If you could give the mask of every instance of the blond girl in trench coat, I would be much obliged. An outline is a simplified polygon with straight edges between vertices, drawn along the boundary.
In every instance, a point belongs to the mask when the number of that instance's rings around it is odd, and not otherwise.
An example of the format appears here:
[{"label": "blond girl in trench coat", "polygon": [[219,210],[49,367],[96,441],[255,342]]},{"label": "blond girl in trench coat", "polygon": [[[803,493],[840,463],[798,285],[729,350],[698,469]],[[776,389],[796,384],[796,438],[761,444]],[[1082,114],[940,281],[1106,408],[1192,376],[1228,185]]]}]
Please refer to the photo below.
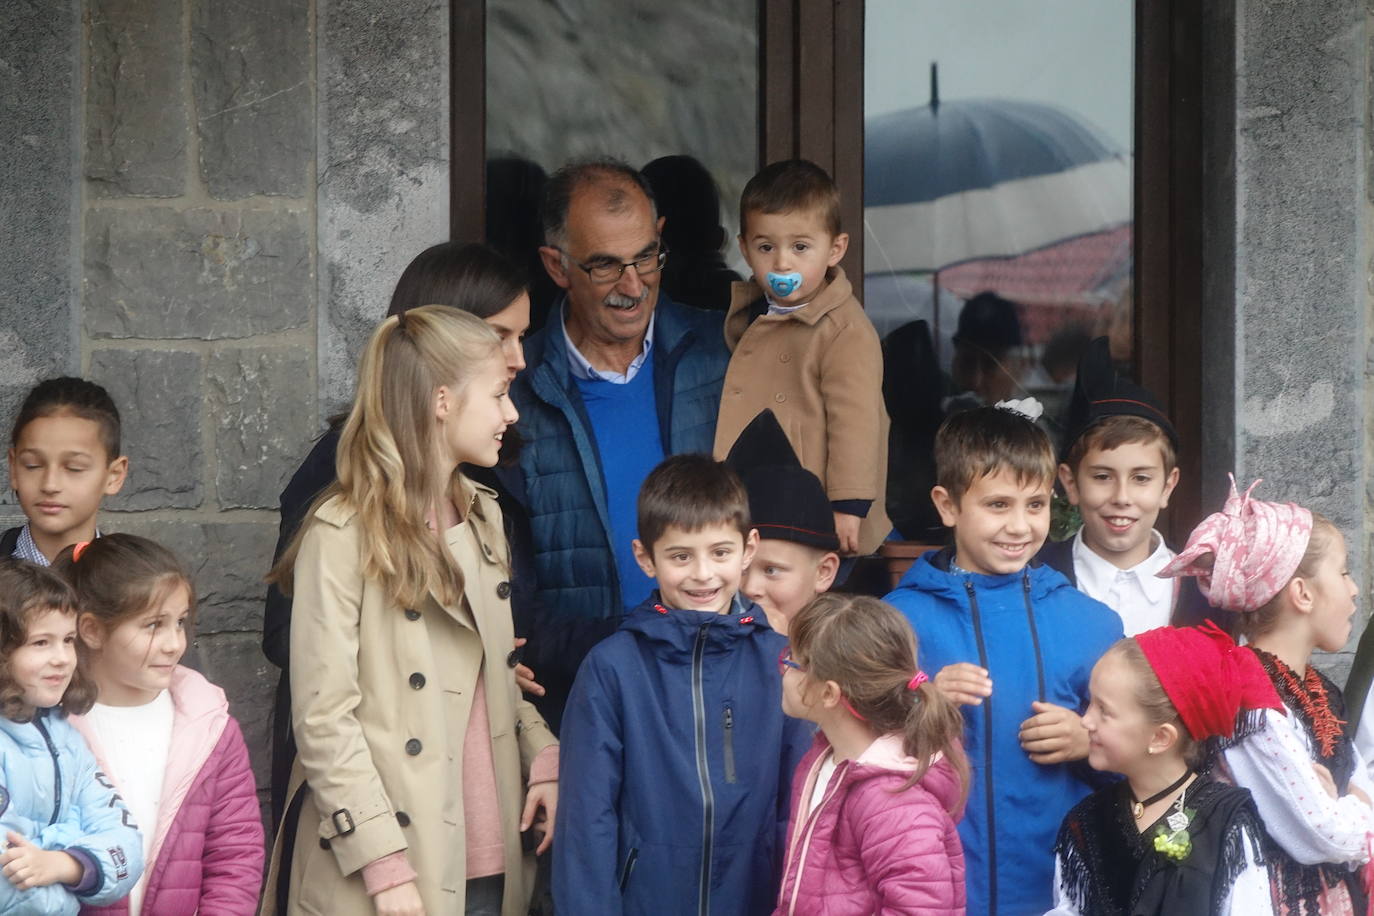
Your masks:
[{"label": "blond girl in trench coat", "polygon": [[283,911],[277,888],[288,888],[285,912],[318,916],[445,916],[465,913],[469,874],[464,795],[464,738],[481,678],[495,781],[468,788],[496,798],[500,835],[484,838],[504,851],[503,916],[524,916],[531,892],[532,858],[522,852],[521,833],[543,808],[546,846],[552,839],[557,800],[556,741],[534,708],[521,698],[505,658],[513,641],[507,549],[495,493],[464,478],[458,464],[494,465],[503,431],[518,416],[507,395],[507,371],[497,335],[479,319],[451,308],[427,305],[384,320],[374,334],[360,364],[358,394],[339,443],[338,482],[320,497],[295,542],[272,574],[294,589],[291,641],[292,718],[299,751],[288,792],[300,814],[293,837],[286,817],[276,842],[263,913]]}]

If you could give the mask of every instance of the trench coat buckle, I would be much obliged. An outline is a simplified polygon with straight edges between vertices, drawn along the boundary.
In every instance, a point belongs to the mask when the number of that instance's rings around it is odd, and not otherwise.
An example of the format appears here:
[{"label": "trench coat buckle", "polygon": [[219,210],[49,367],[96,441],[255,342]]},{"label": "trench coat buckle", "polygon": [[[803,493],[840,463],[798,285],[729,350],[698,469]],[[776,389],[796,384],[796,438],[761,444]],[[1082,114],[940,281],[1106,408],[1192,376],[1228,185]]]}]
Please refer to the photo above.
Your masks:
[{"label": "trench coat buckle", "polygon": [[356,828],[352,815],[346,808],[341,808],[331,813],[331,820],[335,829],[337,836],[346,836],[352,834]]}]

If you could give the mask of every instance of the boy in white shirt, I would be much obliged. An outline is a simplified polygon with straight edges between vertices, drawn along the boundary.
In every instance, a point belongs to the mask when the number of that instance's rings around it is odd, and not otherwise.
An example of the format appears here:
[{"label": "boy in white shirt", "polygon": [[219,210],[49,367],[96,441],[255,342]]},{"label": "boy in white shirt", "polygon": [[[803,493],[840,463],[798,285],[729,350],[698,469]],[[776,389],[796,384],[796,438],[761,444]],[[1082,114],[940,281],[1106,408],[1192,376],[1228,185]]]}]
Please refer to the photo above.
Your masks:
[{"label": "boy in white shirt", "polygon": [[1211,610],[1191,582],[1158,578],[1156,574],[1175,556],[1155,527],[1159,512],[1166,507],[1180,477],[1177,465],[1178,436],[1162,407],[1149,391],[1115,373],[1106,337],[1093,340],[1081,359],[1057,476],[1070,502],[1078,507],[1084,524],[1072,538],[1062,542],[1047,542],[1036,559],[1064,574],[1078,589],[1113,608],[1121,618],[1127,637],[1161,626],[1198,624]]}]

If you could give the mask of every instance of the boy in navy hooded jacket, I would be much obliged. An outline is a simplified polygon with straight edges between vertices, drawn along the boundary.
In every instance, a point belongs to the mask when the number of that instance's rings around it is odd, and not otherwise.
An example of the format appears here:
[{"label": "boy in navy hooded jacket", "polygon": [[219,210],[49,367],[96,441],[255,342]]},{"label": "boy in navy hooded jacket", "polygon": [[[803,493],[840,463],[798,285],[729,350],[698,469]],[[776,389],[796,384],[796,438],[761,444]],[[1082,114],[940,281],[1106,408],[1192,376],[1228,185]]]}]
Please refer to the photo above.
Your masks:
[{"label": "boy in navy hooded jacket", "polygon": [[645,573],[657,579],[658,590],[629,614],[620,630],[593,649],[579,670],[563,720],[554,894],[559,916],[582,914],[767,914],[776,900],[781,836],[786,824],[790,775],[812,739],[809,724],[782,715],[778,659],[787,641],[769,627],[765,614],[738,594],[742,572],[754,553],[759,535],[750,528],[747,497],[736,473],[704,455],[678,455],[664,461],[647,478],[639,495],[636,556]]},{"label": "boy in navy hooded jacket", "polygon": [[1088,682],[1095,661],[1122,636],[1121,620],[1110,608],[1074,589],[1062,575],[1046,566],[1028,566],[1047,536],[1056,463],[1050,440],[1029,418],[1007,407],[981,407],[950,416],[936,435],[937,484],[931,495],[945,525],[954,528],[954,547],[921,556],[886,600],[906,615],[919,635],[923,669],[936,672],[935,685],[962,706],[966,722],[965,747],[974,773],[968,803],[959,831],[965,849],[968,913],[1014,916],[1043,913],[1052,906],[1054,864],[1045,851],[1053,848],[1058,825],[1070,808],[1089,792],[1088,736],[1080,717],[1089,699]]}]

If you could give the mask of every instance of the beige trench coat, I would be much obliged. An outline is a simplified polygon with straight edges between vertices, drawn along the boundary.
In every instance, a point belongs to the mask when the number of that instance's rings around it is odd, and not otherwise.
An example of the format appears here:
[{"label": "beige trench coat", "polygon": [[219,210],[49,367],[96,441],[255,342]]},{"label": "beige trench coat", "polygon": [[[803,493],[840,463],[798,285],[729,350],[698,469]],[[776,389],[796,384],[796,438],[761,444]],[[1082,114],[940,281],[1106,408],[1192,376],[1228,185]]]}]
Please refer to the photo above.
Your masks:
[{"label": "beige trench coat", "polygon": [[745,427],[766,407],[773,410],[802,464],[819,477],[831,501],[863,499],[873,501],[859,531],[860,554],[872,554],[893,529],[885,509],[889,421],[882,393],[883,361],[880,340],[840,267],[829,271],[829,284],[809,305],[795,312],[749,319],[749,307],[764,295],[755,281],[734,284],[732,301],[725,323],[725,339],[733,354],[725,376],[713,452],[722,460]]},{"label": "beige trench coat", "polygon": [[[464,913],[466,858],[462,794],[462,757],[448,723],[466,723],[477,678],[485,658],[485,686],[505,851],[504,916],[524,916],[532,889],[533,859],[522,853],[518,828],[530,762],[556,739],[531,705],[521,698],[507,662],[514,638],[509,596],[507,545],[494,492],[464,480],[469,506],[465,521],[445,532],[446,541],[464,576],[465,596],[460,606],[442,606],[431,596],[419,608],[400,608],[360,570],[360,527],[353,511],[336,498],[320,506],[302,542],[296,565],[291,637],[291,677],[294,728],[299,750],[289,789],[289,799],[308,782],[294,841],[290,880],[291,913],[318,916],[373,916],[374,908],[364,888],[360,868],[379,857],[403,849],[418,875],[418,885],[428,916]],[[276,889],[285,831],[277,836],[262,913],[277,913]]]}]

